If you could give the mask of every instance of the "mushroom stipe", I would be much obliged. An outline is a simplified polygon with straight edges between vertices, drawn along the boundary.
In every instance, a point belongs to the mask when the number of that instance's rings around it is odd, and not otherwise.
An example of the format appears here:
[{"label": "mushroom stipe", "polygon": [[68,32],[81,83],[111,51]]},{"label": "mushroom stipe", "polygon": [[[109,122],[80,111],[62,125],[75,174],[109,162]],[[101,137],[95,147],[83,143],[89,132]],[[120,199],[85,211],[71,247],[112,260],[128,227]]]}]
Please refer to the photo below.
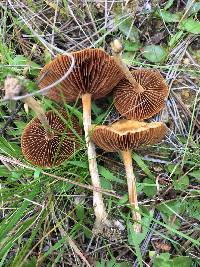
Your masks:
[{"label": "mushroom stipe", "polygon": [[[95,146],[89,136],[89,132],[91,125],[91,103],[92,99],[97,99],[106,96],[117,84],[124,76],[123,73],[116,63],[113,58],[100,49],[86,49],[72,53],[75,60],[75,66],[72,72],[58,86],[54,87],[48,92],[47,96],[53,100],[60,103],[64,101],[71,102],[75,101],[79,98],[82,98],[83,114],[83,122],[88,156],[89,168],[92,184],[95,187],[101,187],[96,160]],[[49,85],[62,77],[70,67],[70,59],[67,55],[62,55],[57,57],[43,68],[41,72],[41,76],[44,76],[39,85],[41,89]],[[93,191],[93,203],[96,220],[93,231],[95,233],[101,233],[105,227],[112,225],[112,224],[108,219],[108,215],[103,200],[102,193]]]},{"label": "mushroom stipe", "polygon": [[92,131],[93,139],[96,144],[101,148],[108,152],[119,152],[122,156],[123,161],[125,166],[128,188],[129,201],[132,208],[132,215],[134,222],[134,231],[138,233],[141,231],[141,216],[139,212],[139,208],[137,198],[136,186],[136,182],[132,166],[132,150],[144,145],[153,144],[158,142],[162,140],[166,132],[166,127],[164,123],[160,122],[155,122],[149,123],[141,122],[130,120],[122,120],[107,126],[96,126]]}]

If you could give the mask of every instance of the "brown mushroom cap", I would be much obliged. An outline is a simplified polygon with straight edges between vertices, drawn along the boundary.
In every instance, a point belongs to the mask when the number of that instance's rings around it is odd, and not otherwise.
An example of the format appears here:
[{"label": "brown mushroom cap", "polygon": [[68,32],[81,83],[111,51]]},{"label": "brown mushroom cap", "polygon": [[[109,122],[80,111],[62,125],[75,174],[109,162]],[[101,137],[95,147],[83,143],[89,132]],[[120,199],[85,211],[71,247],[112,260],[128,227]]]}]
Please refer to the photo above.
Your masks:
[{"label": "brown mushroom cap", "polygon": [[114,102],[115,106],[119,113],[129,119],[137,120],[141,120],[146,119],[151,117],[157,113],[163,108],[165,103],[165,99],[168,95],[169,89],[160,73],[158,71],[149,69],[140,69],[131,72],[137,83],[138,83],[143,87],[144,91],[142,92],[136,92],[133,87],[128,80],[124,79],[119,82],[115,88],[114,95]]},{"label": "brown mushroom cap", "polygon": [[[77,141],[76,143],[76,137],[74,133],[73,133],[62,119],[52,111],[49,111],[45,113],[50,125],[53,132],[52,138],[48,138],[45,131],[38,118],[33,118],[27,125],[24,130],[21,138],[21,142],[22,152],[26,159],[34,165],[42,167],[49,167],[56,166],[60,164],[74,153],[75,147],[79,146]],[[71,119],[72,123],[72,128],[76,131],[78,135],[83,134],[76,118],[72,117]],[[63,118],[67,119],[67,114],[63,111],[62,114]]]},{"label": "brown mushroom cap", "polygon": [[167,129],[164,123],[160,122],[155,122],[149,123],[141,122],[130,120],[121,120],[108,126],[96,126],[93,131],[93,140],[98,146],[106,151],[110,152],[123,151],[132,150],[133,148],[137,148],[143,145],[152,144],[159,142],[163,139]]},{"label": "brown mushroom cap", "polygon": [[[48,91],[48,97],[57,102],[61,102],[62,99],[68,102],[73,102],[83,94],[88,93],[92,94],[92,99],[97,99],[103,97],[110,92],[113,88],[124,76],[122,72],[112,57],[107,54],[103,51],[99,49],[85,49],[71,54],[74,56],[75,61],[75,65],[72,71],[58,86],[54,87]],[[69,68],[71,64],[71,59],[66,55],[61,55],[56,57],[53,61],[46,65],[42,70],[40,74],[40,77],[44,76],[39,84],[39,86],[41,89],[53,83],[64,75]]]}]

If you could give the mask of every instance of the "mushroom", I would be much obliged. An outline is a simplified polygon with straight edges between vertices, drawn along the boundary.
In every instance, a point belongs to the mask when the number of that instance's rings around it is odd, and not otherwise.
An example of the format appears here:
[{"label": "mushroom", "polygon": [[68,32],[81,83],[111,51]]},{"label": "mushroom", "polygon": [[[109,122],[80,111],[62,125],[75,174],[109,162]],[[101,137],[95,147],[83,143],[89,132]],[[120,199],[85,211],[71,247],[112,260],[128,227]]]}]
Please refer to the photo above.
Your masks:
[{"label": "mushroom", "polygon": [[127,66],[123,62],[121,56],[123,47],[120,41],[116,38],[111,44],[114,59],[124,74],[125,78],[120,81],[115,88],[114,93],[114,104],[119,113],[129,119],[137,120],[141,120],[146,119],[151,117],[160,111],[164,106],[167,95],[168,97],[169,89],[160,73],[156,70],[148,69],[141,69],[130,72]]},{"label": "mushroom", "polygon": [[[32,97],[28,96],[23,99],[24,103],[29,107],[35,112],[36,116],[35,118],[31,120],[25,128],[22,134],[21,140],[22,152],[27,159],[33,164],[42,167],[50,167],[55,166],[60,164],[68,157],[74,152],[75,139],[76,137],[75,133],[67,127],[64,121],[57,115],[53,111],[45,112],[41,104]],[[4,100],[13,100],[17,96],[18,96],[22,93],[24,84],[21,80],[15,77],[9,76],[5,79],[4,87],[5,93]],[[77,134],[81,135],[81,129],[79,125],[77,120],[73,117],[71,117],[72,124],[72,128],[76,130]],[[67,117],[67,113],[61,110],[61,114],[65,117]],[[67,138],[65,135],[67,132]]]},{"label": "mushroom", "polygon": [[131,72],[133,77],[136,81],[143,89],[143,91],[136,90],[136,87],[131,84],[127,79],[123,79],[119,82],[115,88],[114,95],[114,104],[119,113],[129,119],[138,120],[148,119],[157,113],[163,108],[165,104],[165,100],[168,95],[169,89],[160,73],[156,70],[148,69],[138,69],[140,70],[135,70]]},{"label": "mushroom", "polygon": [[[56,113],[52,111],[45,112],[45,114],[50,127],[51,127],[51,135],[48,135],[48,132],[46,131],[38,117],[33,118],[27,125],[24,130],[22,134],[21,141],[22,152],[26,159],[34,165],[47,168],[48,167],[58,166],[59,165],[73,154],[75,149],[77,146],[76,137],[72,130],[66,124]],[[78,135],[81,135],[81,128],[78,123],[77,119],[75,117],[71,117],[72,127]],[[64,118],[67,118],[67,113],[62,111],[61,113]]]},{"label": "mushroom", "polygon": [[94,143],[104,150],[108,152],[120,152],[125,166],[128,188],[129,201],[132,208],[132,216],[134,221],[136,221],[134,224],[134,231],[138,233],[141,231],[141,216],[139,212],[138,213],[139,208],[137,199],[136,184],[136,180],[133,172],[132,163],[132,150],[141,146],[156,143],[162,140],[166,132],[166,127],[164,123],[160,122],[151,122],[153,123],[140,122],[132,120],[121,120],[117,122],[107,126],[98,126],[94,127],[92,134]]},{"label": "mushroom", "polygon": [[[123,77],[123,74],[113,58],[100,49],[86,49],[72,53],[75,60],[75,65],[74,69],[58,86],[54,87],[48,92],[47,96],[53,100],[59,102],[65,101],[70,102],[76,101],[78,98],[82,98],[83,114],[83,120],[86,144],[88,152],[89,169],[93,186],[99,188],[101,187],[100,180],[97,167],[95,147],[89,136],[89,132],[91,125],[91,100],[101,98],[108,94],[117,84]],[[66,55],[60,55],[42,69],[40,77],[43,77],[38,85],[41,89],[53,83],[64,75],[70,64],[70,58]],[[105,207],[103,201],[102,192],[93,191],[93,203],[96,220],[94,230],[96,233],[101,232],[104,226],[110,225]]]}]

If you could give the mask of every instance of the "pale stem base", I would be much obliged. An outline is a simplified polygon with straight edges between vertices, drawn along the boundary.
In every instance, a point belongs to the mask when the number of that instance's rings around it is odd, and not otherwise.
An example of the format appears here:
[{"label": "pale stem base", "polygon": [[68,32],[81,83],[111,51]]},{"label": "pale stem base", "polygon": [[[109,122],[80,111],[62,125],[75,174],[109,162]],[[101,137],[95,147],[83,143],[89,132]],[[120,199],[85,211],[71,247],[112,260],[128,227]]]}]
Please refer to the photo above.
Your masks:
[{"label": "pale stem base", "polygon": [[137,221],[134,224],[134,231],[137,233],[141,232],[141,223],[140,225],[141,220],[141,216],[139,212],[136,211],[139,210],[139,209],[137,197],[136,184],[136,180],[133,172],[132,159],[131,151],[130,150],[128,151],[121,151],[122,156],[125,167],[127,180],[128,188],[129,201],[132,208],[132,217],[134,221]]},{"label": "pale stem base", "polygon": [[[100,180],[98,172],[97,164],[96,159],[95,144],[91,141],[90,137],[91,121],[91,95],[89,94],[84,94],[83,96],[82,94],[83,115],[83,120],[85,135],[86,144],[88,153],[89,171],[90,171],[91,179],[93,187],[100,188],[101,188]],[[93,191],[93,201],[94,211],[96,218],[96,220],[94,228],[94,233],[98,233],[102,231],[104,226],[109,225],[109,222],[107,218],[108,216],[103,200],[102,194],[101,192]]]}]

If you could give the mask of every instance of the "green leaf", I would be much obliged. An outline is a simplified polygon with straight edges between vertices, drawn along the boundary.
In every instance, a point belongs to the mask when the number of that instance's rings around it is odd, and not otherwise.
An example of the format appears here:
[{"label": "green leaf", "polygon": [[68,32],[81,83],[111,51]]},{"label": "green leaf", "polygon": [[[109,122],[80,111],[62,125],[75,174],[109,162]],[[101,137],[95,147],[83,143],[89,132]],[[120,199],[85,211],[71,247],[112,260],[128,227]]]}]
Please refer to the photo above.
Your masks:
[{"label": "green leaf", "polygon": [[128,41],[130,40],[125,40],[124,43],[124,50],[130,52],[138,51],[139,50],[141,45],[139,44],[141,43],[134,42]]},{"label": "green leaf", "polygon": [[43,260],[50,255],[52,255],[53,251],[58,251],[63,245],[64,244],[67,242],[66,237],[64,237],[62,238],[48,249],[49,250],[45,252],[41,258],[41,260]]},{"label": "green leaf", "polygon": [[196,171],[189,172],[188,175],[198,179],[200,179],[200,170],[194,170]]},{"label": "green leaf", "polygon": [[148,45],[143,48],[143,56],[148,60],[151,62],[157,63],[162,62],[164,61],[167,56],[167,54],[166,50],[162,47],[158,45]]},{"label": "green leaf", "polygon": [[119,24],[119,29],[124,35],[128,39],[133,42],[138,43],[139,43],[139,36],[138,29],[133,25],[133,21],[131,17],[126,18],[123,22]]},{"label": "green leaf", "polygon": [[129,243],[132,245],[134,245],[133,238],[138,244],[142,244],[141,243],[146,237],[150,228],[151,222],[152,224],[153,213],[149,212],[147,209],[143,208],[142,211],[143,218],[142,219],[142,231],[141,233],[137,233],[133,232],[133,226],[128,220],[128,227],[129,233],[128,231]]},{"label": "green leaf", "polygon": [[197,20],[191,19],[193,18],[189,18],[187,19],[182,21],[179,26],[178,28],[182,30],[184,30],[191,33],[196,34],[200,34],[200,22]]},{"label": "green leaf", "polygon": [[182,204],[179,200],[175,201],[177,200],[170,200],[172,201],[164,202],[158,205],[159,210],[164,213],[169,215],[170,216],[174,215],[176,213],[180,213],[184,212],[185,209],[183,203]]},{"label": "green leaf", "polygon": [[101,262],[96,262],[96,267],[105,267],[106,265],[106,264],[105,260],[101,260]]},{"label": "green leaf", "polygon": [[153,197],[156,193],[157,192],[156,188],[156,184],[154,183],[152,179],[146,178],[145,178],[143,182],[144,186],[143,190],[145,194],[149,197]]},{"label": "green leaf", "polygon": [[170,37],[169,44],[170,47],[174,47],[180,39],[182,36],[183,35],[183,31],[178,31],[176,34]]},{"label": "green leaf", "polygon": [[182,15],[182,13],[178,12],[180,13],[172,13],[165,10],[159,10],[159,16],[166,22],[170,22],[168,23],[173,22],[179,22]]},{"label": "green leaf", "polygon": [[117,263],[115,259],[110,259],[112,260],[108,260],[104,261],[106,260],[101,260],[101,262],[99,262],[99,261],[95,263],[95,266],[98,267],[127,267],[131,266],[126,262],[123,262]]},{"label": "green leaf", "polygon": [[36,168],[36,170],[34,172],[34,179],[38,179],[40,176],[42,170],[40,168]]},{"label": "green leaf", "polygon": [[88,166],[87,162],[83,161],[67,161],[67,164],[73,165],[79,167],[86,169],[88,168]]},{"label": "green leaf", "polygon": [[181,256],[170,259],[170,254],[168,253],[162,253],[156,257],[153,264],[153,267],[184,267],[188,267],[192,266],[192,261],[189,257],[183,256]]},{"label": "green leaf", "polygon": [[15,125],[17,126],[17,129],[15,129],[15,135],[16,133],[21,135],[21,134],[23,130],[27,124],[26,122],[20,121],[15,121]]},{"label": "green leaf", "polygon": [[136,53],[132,52],[124,52],[122,55],[123,62],[128,65],[133,65],[134,64],[134,60],[135,56]]},{"label": "green leaf", "polygon": [[11,174],[11,172],[12,171],[8,170],[8,168],[4,167],[6,166],[0,165],[0,177],[9,177]]},{"label": "green leaf", "polygon": [[101,114],[102,114],[102,109],[100,108],[93,102],[92,105],[92,112],[97,116]]},{"label": "green leaf", "polygon": [[161,254],[155,258],[155,259],[153,263],[153,267],[172,267],[170,259],[170,254],[168,253],[163,253]]},{"label": "green leaf", "polygon": [[142,170],[149,178],[154,179],[155,179],[155,175],[153,174],[145,163],[139,155],[135,153],[133,153],[133,159]]},{"label": "green leaf", "polygon": [[28,92],[34,92],[39,89],[38,88],[38,87],[36,83],[35,82],[28,79],[26,79],[22,82],[24,82],[24,86],[25,86]]},{"label": "green leaf", "polygon": [[36,257],[32,256],[34,257],[32,257],[28,260],[27,260],[23,263],[22,267],[36,267],[37,265],[37,261]]},{"label": "green leaf", "polygon": [[63,193],[63,192],[66,193],[66,192],[71,190],[74,186],[73,184],[64,182],[65,181],[57,181],[55,186],[54,189],[56,192]]},{"label": "green leaf", "polygon": [[134,246],[136,254],[139,264],[140,267],[143,267],[142,260],[142,256],[139,244],[140,244],[140,238],[141,240],[140,236],[143,234],[139,233],[135,233],[133,230],[133,224],[129,222],[128,223],[128,241],[130,245]]},{"label": "green leaf", "polygon": [[5,155],[12,156],[16,158],[19,158],[19,155],[21,155],[21,150],[20,148],[17,144],[8,142],[4,137],[0,137],[0,153],[1,153]]},{"label": "green leaf", "polygon": [[80,204],[76,206],[76,214],[79,220],[83,220],[84,218],[85,211],[84,210],[84,206]]},{"label": "green leaf", "polygon": [[187,199],[187,201],[184,201],[185,213],[186,215],[192,218],[194,218],[200,221],[200,204],[199,200],[195,199]]},{"label": "green leaf", "polygon": [[176,174],[174,175],[180,175],[182,171],[180,166],[177,164],[175,164],[171,163],[167,165],[167,170],[169,171],[170,175]]},{"label": "green leaf", "polygon": [[24,68],[28,67],[29,72],[30,74],[35,76],[38,75],[40,67],[38,64],[30,60],[24,56],[20,55],[17,55],[10,63],[10,64],[15,65],[16,65],[16,68],[20,68],[19,67],[24,69]]},{"label": "green leaf", "polygon": [[189,177],[186,175],[181,176],[178,180],[174,180],[173,183],[175,190],[183,190],[187,189],[187,188],[189,185]]},{"label": "green leaf", "polygon": [[102,122],[106,116],[107,115],[107,111],[105,112],[104,112],[97,116],[97,117],[94,122],[94,124],[99,125],[97,124],[102,124]]},{"label": "green leaf", "polygon": [[126,194],[124,195],[123,196],[118,202],[119,205],[123,205],[128,202],[128,195]]},{"label": "green leaf", "polygon": [[170,8],[173,4],[174,0],[168,0],[164,8],[166,10]]},{"label": "green leaf", "polygon": [[191,267],[192,265],[192,259],[188,257],[184,256],[181,256],[173,258],[172,263],[173,261],[173,267],[181,267],[179,266],[184,267]]},{"label": "green leaf", "polygon": [[82,114],[75,105],[74,107],[73,105],[73,107],[69,105],[66,103],[64,103],[64,105],[67,111],[68,108],[72,115],[75,115],[79,120],[80,124],[82,124],[83,118],[82,119]]},{"label": "green leaf", "polygon": [[52,60],[52,56],[50,52],[48,51],[50,50],[45,49],[44,54],[44,60],[45,64],[47,64]]},{"label": "green leaf", "polygon": [[12,172],[11,173],[11,180],[15,181],[20,179],[21,177],[21,173],[19,172],[14,171]]},{"label": "green leaf", "polygon": [[105,178],[110,181],[114,181],[121,184],[125,184],[125,181],[122,179],[117,178],[114,174],[113,176],[113,172],[112,174],[109,170],[102,166],[98,166],[99,174],[103,176]]},{"label": "green leaf", "polygon": [[111,190],[112,189],[112,185],[110,181],[103,177],[102,176],[100,180],[101,184],[101,187],[104,189]]}]

